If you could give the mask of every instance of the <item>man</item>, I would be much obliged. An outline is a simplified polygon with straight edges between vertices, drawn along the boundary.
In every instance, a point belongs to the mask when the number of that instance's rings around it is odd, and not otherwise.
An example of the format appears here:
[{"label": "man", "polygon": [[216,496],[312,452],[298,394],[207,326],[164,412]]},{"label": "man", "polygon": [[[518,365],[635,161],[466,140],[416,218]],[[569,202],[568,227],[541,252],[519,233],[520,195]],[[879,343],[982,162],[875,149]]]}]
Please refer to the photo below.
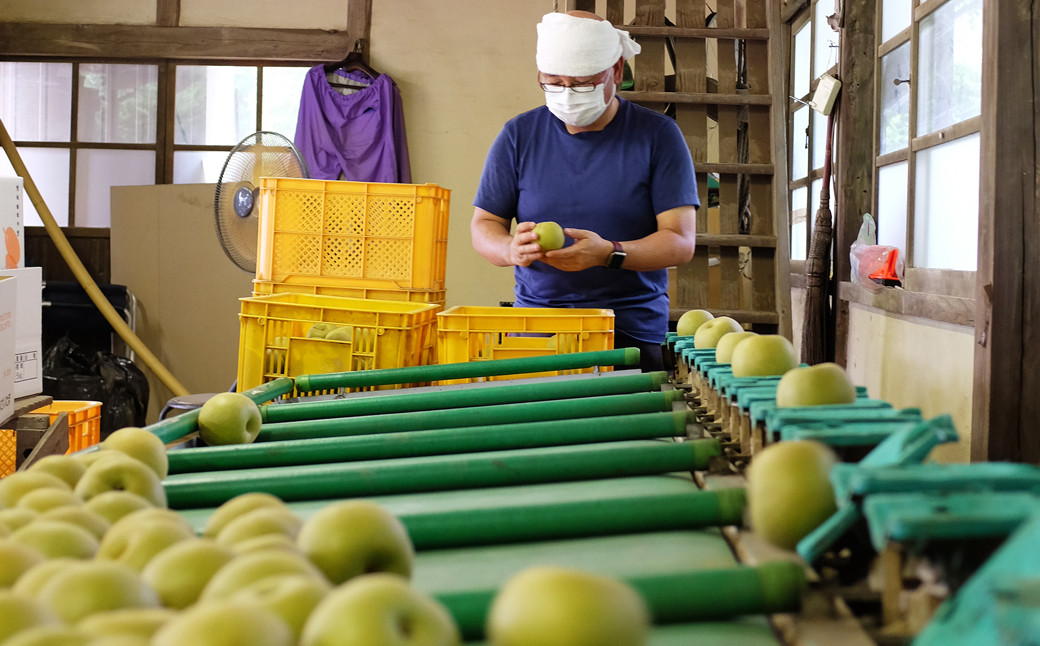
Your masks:
[{"label": "man", "polygon": [[[663,370],[661,347],[668,325],[667,268],[690,261],[695,248],[695,215],[699,204],[692,160],[681,131],[672,119],[617,97],[625,62],[641,49],[627,34],[590,12],[547,13],[538,26],[537,54],[538,81],[545,93],[546,105],[519,115],[508,122],[490,149],[476,196],[471,231],[474,249],[496,266],[514,266],[516,307],[610,308],[615,312],[615,347],[639,347],[642,370]],[[573,242],[558,250],[543,252],[532,229],[540,221],[557,221]],[[515,233],[509,233],[515,218]]]}]

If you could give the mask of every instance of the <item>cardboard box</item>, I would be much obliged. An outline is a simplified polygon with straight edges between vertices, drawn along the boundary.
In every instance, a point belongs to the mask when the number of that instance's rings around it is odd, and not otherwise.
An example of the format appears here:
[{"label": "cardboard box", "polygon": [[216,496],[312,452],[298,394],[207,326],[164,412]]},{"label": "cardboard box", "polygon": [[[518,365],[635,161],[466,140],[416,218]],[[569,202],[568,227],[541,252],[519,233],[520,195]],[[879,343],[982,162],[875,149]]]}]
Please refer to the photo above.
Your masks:
[{"label": "cardboard box", "polygon": [[2,244],[0,248],[0,256],[3,260],[0,264],[0,269],[15,269],[24,267],[24,192],[23,181],[21,177],[0,177],[0,240]]},{"label": "cardboard box", "polygon": [[42,291],[43,283],[41,267],[27,267],[29,268],[0,270],[0,276],[17,277],[15,303],[14,379],[14,397],[22,397],[41,393],[43,388],[42,361]]},{"label": "cardboard box", "polygon": [[11,417],[14,407],[14,353],[15,331],[15,310],[17,279],[10,276],[0,277],[0,424]]}]

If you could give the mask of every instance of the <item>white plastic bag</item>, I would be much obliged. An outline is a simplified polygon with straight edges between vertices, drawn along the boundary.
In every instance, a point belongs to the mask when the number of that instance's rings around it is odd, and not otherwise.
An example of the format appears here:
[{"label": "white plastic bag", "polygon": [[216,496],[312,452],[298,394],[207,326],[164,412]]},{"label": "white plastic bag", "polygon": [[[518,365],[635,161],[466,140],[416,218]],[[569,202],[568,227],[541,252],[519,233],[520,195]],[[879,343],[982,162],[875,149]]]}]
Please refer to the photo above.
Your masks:
[{"label": "white plastic bag", "polygon": [[890,246],[876,244],[876,226],[871,214],[864,214],[858,237],[850,248],[850,273],[852,282],[871,290],[876,290],[883,286],[900,286],[903,275],[903,260],[899,257],[898,248]]}]

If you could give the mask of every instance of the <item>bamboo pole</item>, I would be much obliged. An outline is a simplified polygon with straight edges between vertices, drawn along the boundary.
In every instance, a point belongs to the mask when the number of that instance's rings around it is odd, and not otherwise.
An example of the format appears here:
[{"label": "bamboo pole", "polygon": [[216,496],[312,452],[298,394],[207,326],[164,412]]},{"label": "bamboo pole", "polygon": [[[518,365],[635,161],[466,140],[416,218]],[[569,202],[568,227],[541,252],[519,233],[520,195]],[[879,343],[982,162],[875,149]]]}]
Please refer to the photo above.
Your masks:
[{"label": "bamboo pole", "polygon": [[2,120],[0,120],[0,143],[7,154],[17,175],[23,179],[25,191],[42,219],[47,232],[70,269],[100,312],[117,333],[166,387],[176,396],[186,396],[190,392],[178,381],[137,336],[115,310],[95,282],[71,246],[43,199],[22,160]]}]

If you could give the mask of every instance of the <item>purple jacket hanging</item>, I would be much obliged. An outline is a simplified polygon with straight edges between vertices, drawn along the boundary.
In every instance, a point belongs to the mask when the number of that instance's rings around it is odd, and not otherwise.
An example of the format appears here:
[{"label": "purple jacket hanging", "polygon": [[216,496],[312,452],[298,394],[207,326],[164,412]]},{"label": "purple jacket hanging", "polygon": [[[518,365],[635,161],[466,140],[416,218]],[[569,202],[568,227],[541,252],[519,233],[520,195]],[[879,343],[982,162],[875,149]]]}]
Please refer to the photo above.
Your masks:
[{"label": "purple jacket hanging", "polygon": [[302,91],[295,141],[310,169],[310,177],[316,179],[361,181],[391,183],[411,183],[411,177],[400,93],[394,81],[384,73],[372,80],[360,72],[334,71],[337,87],[345,88],[346,95],[332,86],[322,65],[317,65],[308,72]]}]

